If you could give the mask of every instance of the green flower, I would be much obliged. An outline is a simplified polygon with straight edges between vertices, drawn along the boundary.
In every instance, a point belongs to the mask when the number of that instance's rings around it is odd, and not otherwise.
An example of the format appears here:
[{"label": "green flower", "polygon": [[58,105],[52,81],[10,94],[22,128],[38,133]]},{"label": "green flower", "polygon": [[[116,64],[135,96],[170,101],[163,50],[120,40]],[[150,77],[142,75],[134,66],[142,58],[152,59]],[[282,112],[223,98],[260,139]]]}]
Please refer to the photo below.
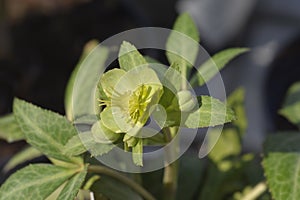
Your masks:
[{"label": "green flower", "polygon": [[[105,106],[104,110],[100,113],[100,122],[94,127],[96,134],[95,138],[103,143],[114,142],[118,140],[121,133],[125,133],[126,134],[122,141],[129,147],[133,147],[136,142],[132,143],[133,139],[129,140],[127,138],[139,138],[138,134],[140,129],[145,125],[151,113],[151,107],[158,104],[163,92],[163,87],[154,70],[146,66],[143,66],[134,68],[127,72],[121,69],[113,69],[105,73],[100,80],[100,88],[102,88],[100,100],[100,105]],[[104,135],[99,136],[102,132]]]}]

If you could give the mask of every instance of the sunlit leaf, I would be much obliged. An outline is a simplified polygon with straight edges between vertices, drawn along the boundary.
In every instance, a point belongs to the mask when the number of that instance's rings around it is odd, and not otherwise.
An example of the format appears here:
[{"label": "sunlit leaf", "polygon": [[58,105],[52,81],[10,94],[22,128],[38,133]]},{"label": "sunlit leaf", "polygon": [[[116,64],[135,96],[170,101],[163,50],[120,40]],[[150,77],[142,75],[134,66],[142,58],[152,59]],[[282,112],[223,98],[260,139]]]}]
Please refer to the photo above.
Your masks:
[{"label": "sunlit leaf", "polygon": [[132,147],[132,152],[133,162],[138,166],[143,166],[143,139],[138,139],[138,141],[136,145]]},{"label": "sunlit leaf", "polygon": [[63,148],[70,138],[77,134],[76,130],[66,118],[58,114],[41,108],[31,104],[19,99],[14,99],[13,111],[17,121],[21,129],[25,134],[27,142],[35,148],[48,156],[61,160],[72,162],[72,159],[63,153]]},{"label": "sunlit leaf", "polygon": [[186,118],[184,122],[184,126],[190,128],[197,128],[214,126],[223,124],[235,120],[235,116],[234,112],[223,103],[217,99],[214,98],[209,96],[202,96],[199,98],[199,102],[200,108],[195,111],[191,113],[188,113]]},{"label": "sunlit leaf", "polygon": [[136,67],[139,67],[147,64],[146,60],[145,59],[137,50],[133,45],[128,42],[124,41],[121,45],[118,57],[120,68],[126,71],[128,71]]},{"label": "sunlit leaf", "polygon": [[73,200],[76,196],[79,191],[79,190],[85,179],[87,172],[87,166],[85,166],[83,170],[80,172],[76,174],[69,180],[60,193],[57,199],[58,200],[69,200],[67,199]]},{"label": "sunlit leaf", "polygon": [[176,62],[182,67],[183,66],[189,66],[193,65],[197,56],[199,45],[198,43],[200,39],[199,38],[199,34],[196,26],[190,15],[186,13],[182,13],[177,19],[173,27],[173,30],[170,35],[167,41],[166,48],[167,52],[166,53],[168,60],[170,64]]},{"label": "sunlit leaf", "polygon": [[207,82],[211,79],[217,74],[219,73],[219,71],[225,67],[227,63],[228,63],[233,59],[239,55],[248,51],[250,50],[246,48],[230,48],[217,53],[218,54],[213,55],[211,59],[208,60],[199,67],[197,73],[195,73],[190,82],[193,87],[197,84],[200,86],[204,85]]},{"label": "sunlit leaf", "polygon": [[265,149],[265,153],[263,161],[263,165],[268,186],[273,198],[277,200],[291,200],[300,199],[300,140],[300,133],[279,133],[268,137],[264,145]]},{"label": "sunlit leaf", "polygon": [[90,152],[92,156],[97,157],[95,156],[100,156],[107,153],[112,150],[115,146],[114,144],[105,144],[96,142],[91,132],[84,132],[77,135],[75,136],[69,140],[69,141],[64,148],[64,153],[71,156],[72,155],[74,156],[79,155],[88,151]]},{"label": "sunlit leaf", "polygon": [[9,177],[4,184],[0,187],[0,200],[6,200],[10,199],[17,200],[32,199],[39,200],[43,200],[45,199],[76,172],[76,169],[68,169],[52,165],[46,164],[36,164],[34,165],[30,165],[18,171]]}]

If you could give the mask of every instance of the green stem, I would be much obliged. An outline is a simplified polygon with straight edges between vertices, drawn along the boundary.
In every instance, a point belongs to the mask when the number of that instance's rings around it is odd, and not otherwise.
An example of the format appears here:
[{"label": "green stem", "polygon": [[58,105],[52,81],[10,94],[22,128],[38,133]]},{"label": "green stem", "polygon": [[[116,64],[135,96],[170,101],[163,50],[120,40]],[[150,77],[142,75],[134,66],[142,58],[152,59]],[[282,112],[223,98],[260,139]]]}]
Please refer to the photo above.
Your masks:
[{"label": "green stem", "polygon": [[88,172],[91,172],[103,174],[114,178],[130,187],[144,198],[144,199],[149,200],[155,200],[155,198],[147,191],[141,186],[129,178],[121,174],[116,171],[103,166],[90,165],[89,167],[88,165]]},{"label": "green stem", "polygon": [[266,191],[267,187],[265,182],[261,182],[259,183],[248,193],[243,197],[242,196],[241,200],[254,200],[258,198],[260,196]]},{"label": "green stem", "polygon": [[[166,153],[164,173],[163,179],[164,191],[164,199],[167,200],[174,200],[176,199],[176,195],[178,180],[179,162],[177,158],[180,151],[179,139],[177,137],[172,145],[166,147],[165,153]],[[178,127],[171,127],[163,130],[165,137],[165,141],[168,143],[173,140],[176,135],[178,131]],[[187,65],[184,63],[182,63],[181,70],[181,74],[182,78],[181,83],[181,90],[186,90],[187,88]],[[174,160],[176,160],[170,164],[167,163],[169,163]]]},{"label": "green stem", "polygon": [[[164,172],[163,180],[164,190],[164,199],[167,200],[172,200],[176,199],[176,195],[178,179],[178,168],[179,164],[178,160],[177,160],[172,163],[166,166],[165,165]],[[166,156],[165,161],[172,160],[178,154],[179,150],[179,144],[177,144],[180,140],[176,140],[176,143],[175,145],[169,146],[166,150]],[[165,136],[166,142],[170,142],[175,136],[178,130],[177,126],[176,128],[174,127],[175,128],[165,129]]]},{"label": "green stem", "polygon": [[186,81],[188,80],[187,77],[187,66],[184,64],[182,64],[181,73],[182,78],[181,83],[181,88],[182,90],[186,90],[187,89],[187,85]]}]

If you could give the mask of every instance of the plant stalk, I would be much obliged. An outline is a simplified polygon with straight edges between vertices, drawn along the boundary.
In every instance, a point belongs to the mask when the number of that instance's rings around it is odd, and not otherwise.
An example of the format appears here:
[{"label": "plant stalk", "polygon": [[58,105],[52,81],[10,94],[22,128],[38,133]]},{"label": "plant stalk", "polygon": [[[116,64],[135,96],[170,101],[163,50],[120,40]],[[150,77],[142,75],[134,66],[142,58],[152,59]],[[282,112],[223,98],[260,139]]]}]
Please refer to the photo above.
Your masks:
[{"label": "plant stalk", "polygon": [[88,172],[92,172],[106,175],[114,178],[130,187],[140,195],[146,200],[155,200],[155,198],[147,191],[140,185],[135,182],[129,178],[121,174],[114,170],[101,166],[92,165],[88,166]]},{"label": "plant stalk", "polygon": [[243,197],[240,199],[245,200],[254,200],[258,198],[260,196],[266,191],[267,187],[265,182],[261,182],[259,183],[248,193]]},{"label": "plant stalk", "polygon": [[[174,139],[175,138],[175,140],[172,145],[167,146],[165,152],[166,155],[165,160],[165,164],[163,180],[164,190],[164,199],[167,200],[175,200],[176,198],[176,194],[178,182],[179,163],[178,156],[178,155],[180,151],[180,143],[179,138],[176,138],[175,137],[179,129],[178,127],[169,127],[171,128],[164,129],[165,137],[165,141],[168,143]],[[181,83],[181,90],[186,90],[187,88],[187,68],[186,64],[182,63],[181,74],[182,78]],[[168,163],[173,162],[170,164]]]},{"label": "plant stalk", "polygon": [[[176,139],[173,144],[167,147],[166,146],[165,157],[165,164],[163,180],[164,192],[164,199],[167,200],[175,200],[176,196],[177,187],[178,179],[178,170],[179,162],[178,160],[172,161],[177,158],[177,156],[179,152],[179,141],[180,140]],[[165,132],[165,138],[166,142],[170,142],[175,137],[178,130],[178,128],[172,127],[174,128],[166,129]],[[167,164],[171,162],[172,162],[171,164]]]}]

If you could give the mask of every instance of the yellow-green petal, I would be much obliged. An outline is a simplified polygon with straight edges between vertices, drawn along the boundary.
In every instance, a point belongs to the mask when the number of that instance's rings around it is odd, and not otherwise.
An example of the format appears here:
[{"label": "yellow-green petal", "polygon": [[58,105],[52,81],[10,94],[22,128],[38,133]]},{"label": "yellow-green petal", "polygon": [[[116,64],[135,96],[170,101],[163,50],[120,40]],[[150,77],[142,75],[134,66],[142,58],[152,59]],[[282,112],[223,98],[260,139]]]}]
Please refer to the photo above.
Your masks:
[{"label": "yellow-green petal", "polygon": [[116,141],[120,138],[121,134],[117,133],[114,132],[104,126],[102,121],[97,121],[99,122],[94,123],[91,130],[93,136],[96,142],[108,144],[112,143]]}]

